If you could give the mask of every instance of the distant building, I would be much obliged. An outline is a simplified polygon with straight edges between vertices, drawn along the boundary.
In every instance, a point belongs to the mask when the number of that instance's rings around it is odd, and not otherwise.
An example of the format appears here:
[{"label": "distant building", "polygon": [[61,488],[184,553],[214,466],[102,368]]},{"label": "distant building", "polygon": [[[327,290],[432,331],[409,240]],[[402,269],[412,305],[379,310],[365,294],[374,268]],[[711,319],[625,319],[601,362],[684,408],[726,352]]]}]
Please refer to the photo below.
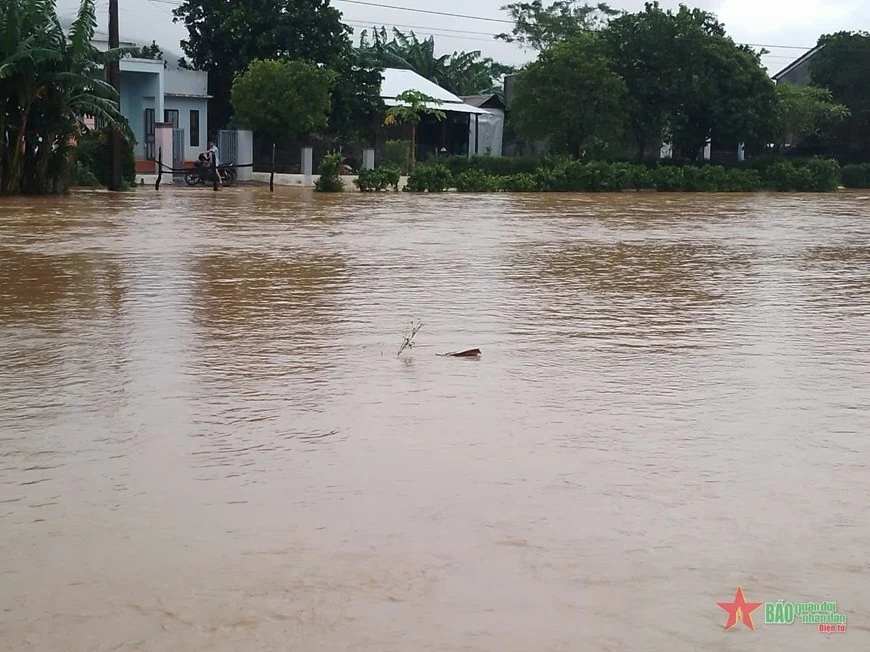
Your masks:
[{"label": "distant building", "polygon": [[[475,153],[475,145],[480,146],[479,139],[476,144],[474,138],[476,124],[485,124],[486,117],[491,115],[490,111],[474,106],[413,71],[405,69],[385,68],[382,72],[381,98],[388,107],[398,105],[397,96],[408,90],[414,90],[440,101],[430,106],[446,113],[445,119],[440,121],[424,116],[417,130],[417,146],[416,159],[423,160],[429,155],[465,155]],[[385,130],[386,139],[407,139],[408,126],[396,126]]]},{"label": "distant building", "polygon": [[493,156],[501,156],[503,152],[503,140],[506,105],[498,95],[492,94],[465,96],[461,98],[468,104],[487,111],[489,115],[481,115],[476,122],[470,125],[471,130],[470,139],[475,145],[472,151]]},{"label": "distant building", "polygon": [[[134,150],[137,172],[153,172],[158,154],[155,143],[155,124],[166,123],[173,125],[174,161],[164,160],[165,165],[178,168],[197,159],[200,153],[206,152],[208,137],[208,76],[206,72],[166,68],[164,60],[124,58],[120,63],[121,78],[120,110],[127,118],[137,141]],[[95,40],[93,44],[97,49],[106,50],[109,44],[103,40]],[[121,47],[133,45],[122,42]]]},{"label": "distant building", "polygon": [[810,62],[815,55],[823,46],[819,46],[810,50],[777,73],[773,75],[772,79],[777,83],[783,82],[801,86],[806,86],[811,83],[810,76]]}]

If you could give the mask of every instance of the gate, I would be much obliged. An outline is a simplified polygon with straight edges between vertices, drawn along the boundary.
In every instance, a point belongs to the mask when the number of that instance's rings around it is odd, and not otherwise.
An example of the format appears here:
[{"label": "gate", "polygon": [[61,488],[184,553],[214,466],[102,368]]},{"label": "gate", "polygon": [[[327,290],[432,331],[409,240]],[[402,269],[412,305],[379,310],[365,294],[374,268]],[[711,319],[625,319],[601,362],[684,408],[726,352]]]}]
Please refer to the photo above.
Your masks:
[{"label": "gate", "polygon": [[[172,165],[173,169],[178,170],[185,168],[185,129],[172,129],[173,147],[173,156]],[[179,176],[183,175],[183,172],[175,172],[173,176]]]},{"label": "gate", "polygon": [[238,157],[238,132],[234,130],[220,130],[218,134],[219,160],[222,165],[235,165],[239,164]]}]

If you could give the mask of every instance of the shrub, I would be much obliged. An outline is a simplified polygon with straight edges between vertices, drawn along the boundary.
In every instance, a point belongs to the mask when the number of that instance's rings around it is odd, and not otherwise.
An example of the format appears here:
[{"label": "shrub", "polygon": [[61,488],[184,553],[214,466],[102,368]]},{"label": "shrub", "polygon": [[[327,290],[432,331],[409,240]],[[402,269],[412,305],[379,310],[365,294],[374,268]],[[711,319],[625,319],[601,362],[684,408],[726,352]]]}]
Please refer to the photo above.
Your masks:
[{"label": "shrub", "polygon": [[850,188],[870,188],[870,164],[851,164],[843,167],[841,172],[842,182],[845,187]]},{"label": "shrub", "polygon": [[752,169],[728,169],[725,176],[722,187],[719,189],[724,192],[752,192],[760,190],[762,187],[761,176],[758,170]]},{"label": "shrub", "polygon": [[394,167],[399,169],[402,174],[407,174],[410,168],[411,154],[411,145],[410,141],[404,140],[391,140],[386,142],[385,147],[382,164],[386,167]]},{"label": "shrub", "polygon": [[807,189],[816,192],[829,192],[838,189],[840,174],[841,170],[837,161],[829,159],[814,159],[807,163],[806,169],[808,170],[812,178],[811,187]]},{"label": "shrub", "polygon": [[402,173],[397,168],[389,167],[382,167],[374,169],[364,169],[359,172],[359,176],[353,183],[363,192],[383,191],[390,187],[394,190],[398,190],[398,184]]},{"label": "shrub", "polygon": [[412,192],[442,192],[448,190],[452,184],[452,175],[449,169],[445,166],[439,163],[418,165],[409,177],[406,189]]},{"label": "shrub", "polygon": [[497,178],[498,189],[507,192],[534,192],[539,189],[534,175],[529,173],[519,173]]},{"label": "shrub", "polygon": [[455,187],[460,192],[492,192],[498,189],[499,185],[497,178],[489,175],[481,170],[471,170],[461,173],[455,176]]},{"label": "shrub", "polygon": [[343,162],[343,158],[340,153],[334,152],[325,155],[321,163],[319,171],[320,175],[319,179],[315,182],[315,190],[321,192],[341,192],[344,186],[340,177],[340,173]]},{"label": "shrub", "polygon": [[669,166],[663,166],[654,169],[652,174],[654,187],[659,191],[674,192],[682,190],[684,183],[683,167]]}]

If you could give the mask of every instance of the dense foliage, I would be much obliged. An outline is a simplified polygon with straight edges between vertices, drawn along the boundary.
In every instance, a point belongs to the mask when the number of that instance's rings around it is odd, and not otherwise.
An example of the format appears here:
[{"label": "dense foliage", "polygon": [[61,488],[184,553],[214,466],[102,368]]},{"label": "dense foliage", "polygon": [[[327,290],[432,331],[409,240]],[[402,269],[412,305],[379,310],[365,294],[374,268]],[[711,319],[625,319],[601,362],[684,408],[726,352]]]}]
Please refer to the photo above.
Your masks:
[{"label": "dense foliage", "polygon": [[604,139],[621,136],[626,98],[625,82],[613,70],[603,41],[590,34],[579,34],[544,51],[521,75],[511,108],[516,128],[529,139],[549,139],[550,147],[556,150],[564,147],[571,155],[580,156],[593,137]]},{"label": "dense foliage", "polygon": [[61,28],[53,0],[5,0],[0,6],[0,99],[3,105],[0,115],[0,140],[4,144],[0,161],[0,193],[40,193],[64,191],[72,181],[75,140],[88,130],[83,119],[91,115],[106,124],[123,130],[131,139],[125,118],[119,112],[117,93],[111,86],[97,78],[104,63],[123,57],[125,51],[98,52],[91,44],[96,24],[94,0],[83,0],[68,35]]},{"label": "dense foliage", "polygon": [[334,72],[300,61],[268,61],[254,60],[244,73],[236,77],[232,87],[232,100],[236,120],[270,137],[273,142],[286,137],[296,139],[326,127],[331,104],[331,92],[336,76]]},{"label": "dense foliage", "polygon": [[776,85],[777,101],[777,122],[774,142],[780,150],[785,146],[799,147],[811,140],[816,139],[825,131],[833,129],[851,113],[845,105],[834,102],[830,91],[824,88],[809,86],[800,86],[781,82]]},{"label": "dense foliage", "polygon": [[833,100],[846,106],[850,116],[826,130],[827,149],[835,153],[843,159],[870,161],[870,32],[841,32],[820,37],[818,45],[822,48],[810,60],[810,74],[813,85],[831,90]]},{"label": "dense foliage", "polygon": [[384,27],[372,30],[371,38],[365,29],[361,34],[358,49],[363,60],[374,66],[405,69],[411,70],[451,92],[460,96],[500,92],[500,80],[505,74],[514,72],[514,67],[498,63],[492,59],[483,57],[480,51],[465,51],[436,56],[434,36],[420,41],[413,31],[406,34],[393,27],[391,39]]},{"label": "dense foliage", "polygon": [[761,190],[801,192],[827,192],[837,189],[840,169],[835,161],[816,159],[799,163],[776,161],[764,166],[750,167],[707,165],[649,165],[624,162],[584,161],[573,159],[539,159],[539,165],[533,171],[495,174],[473,167],[453,171],[444,162],[423,164],[417,167],[409,178],[407,190],[414,192],[442,192],[451,188],[464,192],[614,192],[636,190],[656,190],[666,192],[751,192]]},{"label": "dense foliage", "polygon": [[514,2],[501,8],[508,12],[514,22],[514,27],[510,33],[499,34],[496,38],[511,43],[516,43],[524,47],[536,50],[543,50],[551,47],[557,43],[604,26],[610,18],[619,13],[604,2],[592,5],[576,0],[558,0],[545,6],[542,0],[534,0],[530,2]]},{"label": "dense foliage", "polygon": [[620,147],[627,132],[639,159],[657,151],[662,142],[672,142],[677,155],[696,159],[710,138],[734,150],[741,141],[750,152],[764,149],[773,136],[777,114],[775,87],[760,64],[760,56],[725,36],[724,29],[709,12],[682,7],[677,11],[666,11],[653,1],[638,13],[624,14],[590,29],[581,21],[577,30],[545,47],[536,61],[520,74],[515,102],[511,105],[513,122],[519,134],[530,141],[549,140],[551,146],[559,144],[576,154],[588,148],[592,140],[604,140],[596,149]]},{"label": "dense foliage", "polygon": [[381,77],[378,71],[362,65],[352,47],[349,27],[341,23],[341,13],[327,0],[236,0],[230,3],[216,3],[209,0],[184,0],[174,12],[175,20],[184,24],[189,36],[181,44],[191,66],[209,72],[209,92],[215,97],[210,104],[209,124],[219,127],[229,123],[232,113],[230,102],[231,89],[235,76],[244,72],[254,60],[302,61],[323,66],[334,71],[337,75],[326,135],[331,140],[365,138],[370,137],[373,126],[373,116],[381,112],[382,104],[379,95]]},{"label": "dense foliage", "polygon": [[870,188],[870,164],[851,164],[843,167],[841,175],[843,185],[848,188]]}]

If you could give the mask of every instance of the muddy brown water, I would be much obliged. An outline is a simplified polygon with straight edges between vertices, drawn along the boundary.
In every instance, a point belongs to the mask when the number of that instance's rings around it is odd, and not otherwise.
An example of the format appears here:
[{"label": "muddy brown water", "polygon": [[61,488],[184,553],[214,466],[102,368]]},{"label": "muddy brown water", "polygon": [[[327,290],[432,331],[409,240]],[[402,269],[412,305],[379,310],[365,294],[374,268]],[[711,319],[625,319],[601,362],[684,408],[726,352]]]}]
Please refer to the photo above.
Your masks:
[{"label": "muddy brown water", "polygon": [[[114,196],[98,194],[0,200],[0,642],[2,650],[298,651],[868,650],[870,642],[870,194],[807,195],[319,196],[303,191],[236,188],[220,193],[167,188]],[[723,629],[727,615],[716,603],[732,600],[739,584],[749,601],[835,601],[848,619],[847,632],[825,635],[806,624],[764,624],[763,607],[753,613],[756,628]],[[423,321],[414,349],[395,356],[409,321]],[[468,361],[435,355],[476,347],[484,354]]]}]

